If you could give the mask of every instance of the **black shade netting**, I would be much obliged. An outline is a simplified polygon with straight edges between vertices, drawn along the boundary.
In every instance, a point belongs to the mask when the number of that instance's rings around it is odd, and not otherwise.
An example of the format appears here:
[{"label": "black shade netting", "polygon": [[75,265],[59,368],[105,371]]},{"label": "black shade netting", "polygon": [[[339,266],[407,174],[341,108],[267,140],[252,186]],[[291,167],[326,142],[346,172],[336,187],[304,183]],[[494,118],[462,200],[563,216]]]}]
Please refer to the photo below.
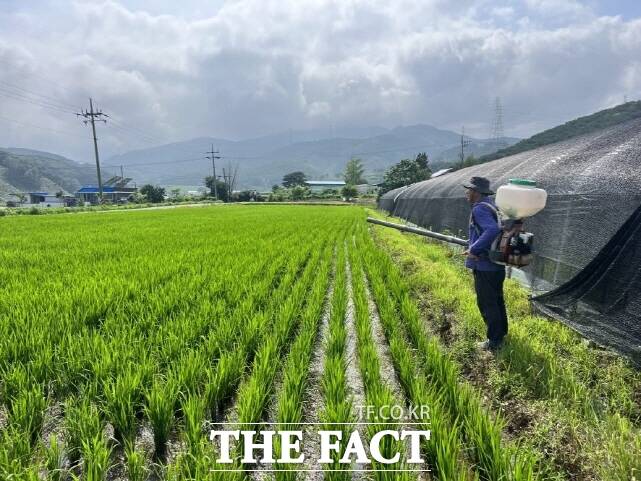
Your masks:
[{"label": "black shade netting", "polygon": [[[583,271],[624,226],[641,204],[641,119],[635,119],[610,128],[486,163],[466,168],[386,193],[379,199],[379,207],[394,215],[431,230],[447,232],[460,237],[467,236],[470,207],[465,198],[463,185],[473,176],[483,176],[489,179],[494,190],[514,178],[532,179],[549,194],[545,210],[525,220],[525,229],[535,235],[535,253],[533,262],[523,270],[534,291],[549,291],[568,282]],[[604,312],[593,330],[605,332],[604,325],[612,326],[611,332],[625,331],[627,339],[620,338],[628,347],[641,344],[637,317],[625,324],[619,317],[608,321],[610,314]],[[641,296],[638,284],[633,284],[633,270],[621,271],[621,283],[634,285],[626,291],[628,297]],[[607,343],[591,331],[583,329],[587,336],[598,342]],[[597,322],[586,318],[586,323]],[[631,256],[630,263],[637,262]]]},{"label": "black shade netting", "polygon": [[570,325],[587,337],[605,345],[609,345],[631,356],[637,364],[641,364],[641,207],[639,207],[592,261],[578,274],[571,280],[550,292],[533,298],[534,305],[537,309]]}]

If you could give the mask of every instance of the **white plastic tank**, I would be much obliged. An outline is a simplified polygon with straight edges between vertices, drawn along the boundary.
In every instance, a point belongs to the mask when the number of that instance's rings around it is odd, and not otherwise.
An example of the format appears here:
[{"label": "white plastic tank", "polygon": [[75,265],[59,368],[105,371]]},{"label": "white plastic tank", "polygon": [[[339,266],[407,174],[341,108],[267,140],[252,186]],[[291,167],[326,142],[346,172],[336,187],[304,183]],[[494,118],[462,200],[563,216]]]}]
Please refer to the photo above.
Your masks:
[{"label": "white plastic tank", "polygon": [[508,184],[500,186],[497,190],[496,195],[495,202],[503,215],[510,219],[519,219],[532,216],[540,211],[545,207],[547,198],[547,192],[543,189],[536,187],[536,182],[531,180],[521,179],[510,179]]}]

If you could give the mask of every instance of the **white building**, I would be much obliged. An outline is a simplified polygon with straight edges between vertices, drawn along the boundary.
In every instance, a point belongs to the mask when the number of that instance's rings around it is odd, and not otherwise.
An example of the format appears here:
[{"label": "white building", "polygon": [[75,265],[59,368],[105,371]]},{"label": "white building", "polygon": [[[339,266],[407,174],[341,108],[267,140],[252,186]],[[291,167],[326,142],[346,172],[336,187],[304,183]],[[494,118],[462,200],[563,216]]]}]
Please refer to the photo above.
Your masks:
[{"label": "white building", "polygon": [[337,180],[311,180],[305,182],[312,192],[322,192],[323,190],[330,189],[339,191],[347,184],[343,181]]}]

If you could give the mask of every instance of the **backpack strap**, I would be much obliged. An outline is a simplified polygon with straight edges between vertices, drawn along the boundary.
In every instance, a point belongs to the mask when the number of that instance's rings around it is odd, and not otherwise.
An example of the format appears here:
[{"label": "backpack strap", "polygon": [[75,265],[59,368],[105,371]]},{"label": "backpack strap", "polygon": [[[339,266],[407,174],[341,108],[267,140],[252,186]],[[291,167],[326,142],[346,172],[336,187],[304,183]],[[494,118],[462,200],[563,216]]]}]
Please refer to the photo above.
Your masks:
[{"label": "backpack strap", "polygon": [[[486,202],[479,202],[478,204],[484,205],[490,209],[493,213],[495,218],[496,218],[498,227],[502,229],[499,213],[495,206],[490,203]],[[480,235],[480,229],[474,218],[473,213],[473,208],[470,213],[470,222],[476,231],[477,235]]]}]

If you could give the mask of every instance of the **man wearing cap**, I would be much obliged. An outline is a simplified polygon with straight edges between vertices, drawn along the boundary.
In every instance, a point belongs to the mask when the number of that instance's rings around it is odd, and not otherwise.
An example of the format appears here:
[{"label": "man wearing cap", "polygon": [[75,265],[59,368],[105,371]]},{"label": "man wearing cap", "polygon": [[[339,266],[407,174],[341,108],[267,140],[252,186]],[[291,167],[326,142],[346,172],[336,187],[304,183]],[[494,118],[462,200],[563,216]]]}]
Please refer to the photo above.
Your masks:
[{"label": "man wearing cap", "polygon": [[505,277],[505,267],[490,261],[488,255],[492,243],[501,231],[495,204],[489,196],[495,193],[491,191],[489,180],[483,177],[472,177],[469,183],[465,184],[467,201],[472,205],[469,226],[469,241],[468,248],[464,253],[467,257],[465,264],[473,273],[478,307],[487,327],[487,340],[479,343],[479,347],[484,350],[496,350],[501,346],[504,337],[508,331],[508,322],[503,293],[503,285]]}]

